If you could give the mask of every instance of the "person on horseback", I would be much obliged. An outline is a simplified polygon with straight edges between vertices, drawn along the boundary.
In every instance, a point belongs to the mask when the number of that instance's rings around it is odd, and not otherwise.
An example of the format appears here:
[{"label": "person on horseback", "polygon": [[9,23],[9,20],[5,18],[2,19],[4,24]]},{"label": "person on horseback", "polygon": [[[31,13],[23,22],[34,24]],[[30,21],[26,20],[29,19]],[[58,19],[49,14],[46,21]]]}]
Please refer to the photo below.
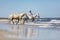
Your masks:
[{"label": "person on horseback", "polygon": [[32,11],[30,9],[29,14],[30,12],[30,16],[32,19],[32,23],[34,20],[34,19]]},{"label": "person on horseback", "polygon": [[29,17],[27,14],[26,18],[25,16],[23,20],[24,24],[26,22],[28,22],[28,20],[32,20],[32,22],[34,22],[36,17],[38,17],[38,15],[37,14],[33,14],[31,10],[29,12]]},{"label": "person on horseback", "polygon": [[29,10],[30,16],[33,16],[31,9],[30,12]]}]

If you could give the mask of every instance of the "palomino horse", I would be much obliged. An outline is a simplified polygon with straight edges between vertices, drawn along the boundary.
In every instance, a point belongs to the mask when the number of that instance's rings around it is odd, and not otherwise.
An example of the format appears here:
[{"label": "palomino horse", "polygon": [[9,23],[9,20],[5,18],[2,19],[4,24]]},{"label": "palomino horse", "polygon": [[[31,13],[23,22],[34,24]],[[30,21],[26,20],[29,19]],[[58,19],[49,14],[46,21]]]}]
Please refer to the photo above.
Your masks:
[{"label": "palomino horse", "polygon": [[40,16],[36,14],[32,16],[28,16],[27,18],[24,18],[24,24],[26,20],[27,23],[29,21],[27,20],[32,20],[32,23],[35,19],[36,18],[38,17],[39,19]]},{"label": "palomino horse", "polygon": [[14,23],[13,19],[17,19],[19,24],[19,21],[21,21],[23,16],[27,16],[27,14],[26,13],[22,13],[20,14],[15,14],[9,15],[9,19],[11,23],[12,20],[13,24],[14,24]]}]

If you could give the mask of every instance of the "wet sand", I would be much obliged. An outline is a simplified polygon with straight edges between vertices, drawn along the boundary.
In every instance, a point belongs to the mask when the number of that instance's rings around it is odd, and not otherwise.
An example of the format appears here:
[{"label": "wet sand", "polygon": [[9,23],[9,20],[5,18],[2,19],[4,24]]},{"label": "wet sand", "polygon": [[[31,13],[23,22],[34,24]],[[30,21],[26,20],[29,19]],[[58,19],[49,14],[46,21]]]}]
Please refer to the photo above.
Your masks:
[{"label": "wet sand", "polygon": [[[13,38],[5,38],[4,35],[7,34],[14,34],[11,32],[9,32],[5,30],[0,30],[0,40],[16,40]],[[10,20],[6,19],[0,19],[0,22],[8,22]]]},{"label": "wet sand", "polygon": [[5,30],[0,30],[0,40],[16,40],[13,38],[5,38],[4,35],[7,34],[14,34],[11,32],[9,32]]},{"label": "wet sand", "polygon": [[[51,30],[44,30],[43,32],[41,29],[39,30],[40,31],[40,36],[39,36],[40,39],[42,37],[45,40],[45,39],[48,39],[48,40],[51,39],[54,40],[56,38],[57,40],[60,39],[60,31],[52,30],[52,31]],[[13,32],[10,32],[6,30],[0,30],[0,40],[23,40],[19,38],[19,39],[18,38],[12,38],[12,37],[9,37],[7,38],[7,37],[5,37],[4,35],[7,34],[9,35],[9,34],[15,34]],[[0,22],[8,22],[9,20],[8,19],[0,19]],[[40,27],[42,27],[41,25]],[[52,32],[52,31],[54,31]],[[33,25],[33,24],[32,24]],[[45,27],[45,26],[44,26]],[[57,33],[56,33],[57,32]],[[54,36],[55,35],[55,36]]]}]

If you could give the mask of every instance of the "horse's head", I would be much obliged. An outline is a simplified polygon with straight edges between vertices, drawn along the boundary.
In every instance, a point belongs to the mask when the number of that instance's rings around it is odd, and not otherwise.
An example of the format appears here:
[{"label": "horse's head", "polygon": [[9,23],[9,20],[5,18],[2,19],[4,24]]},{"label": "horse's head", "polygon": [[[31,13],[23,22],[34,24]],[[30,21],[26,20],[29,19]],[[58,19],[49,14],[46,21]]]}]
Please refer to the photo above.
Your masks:
[{"label": "horse's head", "polygon": [[37,14],[33,15],[34,18],[39,18],[41,17]]},{"label": "horse's head", "polygon": [[28,17],[26,13],[23,13],[19,14],[19,17],[23,18],[26,17],[27,18]]},{"label": "horse's head", "polygon": [[26,15],[26,13],[22,13],[18,14],[18,16],[22,17]]}]

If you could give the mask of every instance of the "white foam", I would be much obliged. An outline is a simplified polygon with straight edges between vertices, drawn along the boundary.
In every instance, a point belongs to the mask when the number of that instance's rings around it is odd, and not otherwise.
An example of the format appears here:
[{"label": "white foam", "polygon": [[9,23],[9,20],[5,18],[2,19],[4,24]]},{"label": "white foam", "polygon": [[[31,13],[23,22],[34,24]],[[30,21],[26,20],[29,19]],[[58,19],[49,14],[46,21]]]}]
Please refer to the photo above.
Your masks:
[{"label": "white foam", "polygon": [[51,20],[50,23],[60,23],[60,20]]}]

